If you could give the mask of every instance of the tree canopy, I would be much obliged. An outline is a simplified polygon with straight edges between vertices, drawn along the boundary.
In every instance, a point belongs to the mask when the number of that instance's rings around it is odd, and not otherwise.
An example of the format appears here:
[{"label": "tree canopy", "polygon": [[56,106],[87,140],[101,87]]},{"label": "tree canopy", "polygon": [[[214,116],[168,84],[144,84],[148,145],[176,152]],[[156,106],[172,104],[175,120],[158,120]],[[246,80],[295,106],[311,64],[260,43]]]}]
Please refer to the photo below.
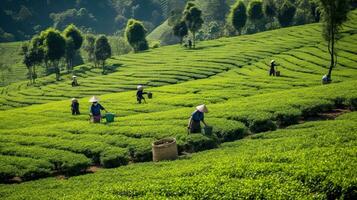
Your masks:
[{"label": "tree canopy", "polygon": [[102,35],[100,36],[99,36],[95,43],[95,55],[96,61],[101,63],[102,65],[103,73],[105,73],[105,63],[106,59],[110,58],[111,56],[111,47],[106,36]]},{"label": "tree canopy", "polygon": [[196,32],[201,29],[203,22],[204,22],[202,18],[202,12],[194,3],[190,2],[188,2],[185,9],[183,14],[183,18],[188,28],[192,34],[193,36],[193,46],[195,46],[195,40]]},{"label": "tree canopy", "polygon": [[296,8],[289,0],[285,0],[283,4],[281,6],[278,13],[278,20],[280,24],[282,27],[286,27],[290,25],[291,25],[292,22],[296,12]]},{"label": "tree canopy", "polygon": [[257,0],[253,0],[252,2],[251,0],[248,6],[248,15],[249,19],[255,21],[253,20],[258,20],[262,19],[264,15],[263,12],[263,6],[261,1]]},{"label": "tree canopy", "polygon": [[229,21],[236,30],[237,30],[240,34],[242,29],[245,25],[247,20],[246,7],[243,1],[238,1],[232,6],[230,14],[228,19]]},{"label": "tree canopy", "polygon": [[341,27],[343,23],[347,20],[347,14],[349,10],[349,0],[320,0],[320,7],[322,12],[323,30],[323,35],[324,39],[328,42],[328,50],[331,57],[329,70],[327,75],[328,79],[332,79],[331,78],[332,69],[337,66],[337,56],[335,48],[335,43],[338,41]]},{"label": "tree canopy", "polygon": [[135,52],[140,51],[147,50],[148,48],[148,44],[146,39],[146,35],[147,31],[144,26],[142,22],[139,21],[134,19],[130,19],[127,24],[125,31],[125,35],[129,44],[132,46]]}]

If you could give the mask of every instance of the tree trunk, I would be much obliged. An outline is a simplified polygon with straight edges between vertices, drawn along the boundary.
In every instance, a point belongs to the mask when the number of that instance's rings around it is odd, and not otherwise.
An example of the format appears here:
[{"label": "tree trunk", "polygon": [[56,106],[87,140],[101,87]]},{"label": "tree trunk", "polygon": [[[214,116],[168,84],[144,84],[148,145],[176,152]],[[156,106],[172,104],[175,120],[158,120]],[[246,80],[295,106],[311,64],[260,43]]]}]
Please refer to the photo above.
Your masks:
[{"label": "tree trunk", "polygon": [[333,19],[331,21],[330,34],[330,38],[331,36],[329,43],[329,51],[331,60],[330,61],[330,65],[329,70],[327,76],[328,80],[331,80],[331,76],[333,68],[336,64],[335,63],[335,52],[334,48],[335,42],[335,33]]},{"label": "tree trunk", "polygon": [[105,60],[103,60],[102,63],[102,72],[104,75],[105,71]]},{"label": "tree trunk", "polygon": [[29,69],[29,74],[30,84],[34,83],[33,82],[33,77],[32,66],[30,66]]},{"label": "tree trunk", "polygon": [[54,61],[54,65],[56,77],[56,81],[59,81],[60,79],[60,69],[58,65],[59,65],[59,61]]},{"label": "tree trunk", "polygon": [[35,83],[37,75],[36,74],[36,65],[34,65],[33,68],[33,83]]},{"label": "tree trunk", "polygon": [[193,36],[193,40],[192,38],[193,42],[193,47],[194,49],[196,44],[195,37],[195,31],[192,32]]}]

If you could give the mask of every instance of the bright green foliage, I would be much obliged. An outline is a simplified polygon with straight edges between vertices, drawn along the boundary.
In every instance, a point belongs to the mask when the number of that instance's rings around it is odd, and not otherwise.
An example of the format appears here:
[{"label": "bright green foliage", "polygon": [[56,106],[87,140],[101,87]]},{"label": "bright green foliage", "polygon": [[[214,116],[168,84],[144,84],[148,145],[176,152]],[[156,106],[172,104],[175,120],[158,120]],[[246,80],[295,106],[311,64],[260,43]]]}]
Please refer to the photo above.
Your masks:
[{"label": "bright green foliage", "polygon": [[130,19],[127,24],[125,31],[125,34],[128,41],[131,46],[133,47],[134,51],[138,52],[139,51],[143,51],[148,49],[148,43],[146,39],[146,35],[147,31],[144,26],[143,23],[134,19]]},{"label": "bright green foliage", "polygon": [[75,177],[62,181],[52,178],[16,185],[0,185],[0,194],[5,199],[60,199],[64,198],[75,199],[125,199],[129,198],[144,199],[273,199],[354,199],[357,181],[355,164],[357,164],[356,153],[357,138],[355,134],[357,125],[355,119],[356,113],[345,115],[340,120],[334,121],[312,122],[273,132],[260,134],[236,142],[224,144],[220,149],[198,153],[173,162],[149,163],[128,166],[110,170],[102,170],[94,174]]},{"label": "bright green foliage", "polygon": [[[151,160],[151,143],[157,139],[168,137],[176,137],[180,153],[216,148],[224,142],[239,139],[249,134],[272,130],[292,124],[298,123],[301,117],[313,116],[336,107],[349,107],[354,110],[357,104],[356,71],[356,35],[351,30],[355,29],[356,12],[352,12],[344,30],[353,34],[343,34],[339,44],[341,59],[340,66],[336,71],[336,84],[320,86],[321,72],[325,70],[328,57],[321,37],[319,24],[314,24],[277,30],[258,34],[202,42],[201,51],[193,51],[172,46],[154,49],[144,53],[114,57],[107,62],[112,66],[121,66],[108,75],[100,75],[99,71],[86,65],[76,67],[81,85],[73,89],[68,82],[51,83],[47,77],[38,80],[42,87],[28,87],[22,83],[13,84],[0,90],[2,94],[0,102],[4,111],[0,111],[0,144],[4,146],[0,151],[0,155],[13,155],[41,160],[49,163],[58,162],[65,163],[63,171],[78,172],[78,168],[85,170],[90,163],[107,167],[111,167]],[[304,185],[309,175],[302,185],[290,176],[284,176],[282,183],[271,177],[279,176],[280,168],[269,166],[260,171],[261,164],[254,168],[249,170],[240,165],[237,169],[242,169],[243,176],[249,180],[243,184],[229,185],[221,190],[230,195],[238,195],[235,188],[239,187],[243,196],[271,195],[273,199],[285,194],[307,197],[315,192],[308,191],[313,187]],[[295,143],[272,139],[271,143],[265,143],[259,155],[251,151],[242,157],[245,148],[232,150],[233,154],[229,158],[226,164],[234,160],[247,160],[244,166],[249,165],[251,156],[263,156],[263,164],[274,159],[277,152],[291,150]],[[187,135],[187,123],[190,115],[198,104],[207,103],[210,112],[205,115],[206,122],[213,127],[213,136]],[[100,95],[101,103],[107,110],[116,114],[115,122],[108,124],[92,124],[87,122],[88,97],[94,94]],[[211,167],[207,165],[215,162],[211,159],[203,168],[186,169],[184,174],[171,172],[185,177],[200,174],[193,183],[201,181],[205,182],[194,191],[208,191],[210,181],[202,178]],[[135,89],[137,84],[146,84],[146,91],[151,91],[155,96],[145,104],[135,104]],[[298,154],[293,163],[298,163],[305,169],[303,152],[299,151],[306,145],[318,146],[303,139],[296,142],[298,146],[295,150]],[[274,58],[279,64],[278,68],[283,74],[279,77],[268,77],[269,61]],[[69,108],[70,100],[73,96],[78,97],[82,115],[72,116]],[[313,181],[313,184],[322,186],[317,195],[327,195],[327,185],[331,182]],[[266,169],[270,169],[269,178],[262,180],[250,180],[258,174],[265,174]],[[113,178],[122,177],[127,181],[134,175],[129,177],[117,175],[113,170],[103,170]],[[336,187],[348,191],[353,182],[346,182],[346,186],[336,180]],[[10,167],[3,167],[9,179],[14,173]],[[276,183],[281,183],[275,188],[284,188],[283,193],[277,193],[271,186]],[[146,194],[146,187],[134,187]],[[204,194],[199,192],[195,198],[205,198]],[[43,167],[52,174],[54,167]],[[189,184],[183,184],[186,188],[176,190],[186,192]],[[218,164],[219,168],[213,172],[212,176],[224,166]],[[116,179],[118,187],[125,181]],[[157,170],[155,174],[160,174],[156,164],[151,167]],[[296,173],[290,167],[285,173]],[[138,164],[134,164],[124,170],[135,168]],[[230,153],[216,155],[222,158]],[[138,192],[127,187],[127,191]],[[118,189],[116,195],[124,193]],[[277,161],[284,161],[285,155]],[[80,181],[77,185],[87,185]],[[84,180],[79,177],[71,180]],[[340,173],[351,172],[346,169]],[[113,189],[113,183],[108,188]],[[229,169],[236,169],[229,165]],[[161,178],[154,179],[160,182]],[[42,151],[53,153],[46,154]],[[25,145],[25,151],[21,151]]]},{"label": "bright green foliage", "polygon": [[248,7],[248,15],[249,19],[253,21],[262,19],[264,17],[263,10],[263,6],[262,1],[256,0],[252,1],[250,1]]},{"label": "bright green foliage", "polygon": [[232,6],[228,20],[238,32],[239,34],[244,26],[245,26],[247,18],[246,7],[243,1],[237,1],[237,3]]}]

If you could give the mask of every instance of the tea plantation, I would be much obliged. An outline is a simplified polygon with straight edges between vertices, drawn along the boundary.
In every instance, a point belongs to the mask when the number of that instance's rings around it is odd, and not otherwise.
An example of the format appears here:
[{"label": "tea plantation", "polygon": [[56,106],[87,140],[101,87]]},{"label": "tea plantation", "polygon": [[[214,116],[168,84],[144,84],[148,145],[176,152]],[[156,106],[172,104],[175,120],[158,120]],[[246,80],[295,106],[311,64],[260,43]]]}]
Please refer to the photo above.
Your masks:
[{"label": "tea plantation", "polygon": [[[0,143],[0,196],[9,199],[125,199],[129,198],[217,199],[355,199],[357,186],[356,165],[356,142],[357,116],[355,112],[346,113],[335,120],[304,122],[334,108],[353,112],[357,107],[357,11],[352,11],[348,22],[344,25],[342,37],[338,44],[339,65],[333,71],[333,84],[321,86],[321,76],[327,72],[329,60],[326,46],[321,37],[321,24],[313,24],[282,29],[251,35],[201,42],[196,50],[189,50],[176,46],[169,46],[138,54],[131,54],[110,58],[111,72],[104,76],[96,69],[87,64],[76,67],[75,73],[79,76],[79,87],[71,88],[69,76],[64,74],[63,81],[54,82],[54,77],[41,78],[35,86],[27,86],[26,82],[18,82],[1,88]],[[156,163],[137,163],[151,160],[151,142],[166,137],[176,137],[180,153],[189,153],[220,147],[216,149],[184,156],[179,161]],[[210,112],[206,116],[207,123],[215,128],[213,136],[197,134],[187,135],[187,121],[195,106],[206,103]],[[117,117],[113,124],[90,124],[86,110],[89,106],[88,100],[91,95],[99,95],[101,104],[109,111],[115,113]],[[147,99],[148,104],[136,104],[135,89],[137,84],[144,84],[154,95],[154,99]],[[69,106],[71,97],[78,97],[82,115],[72,117]],[[268,77],[269,61],[275,59],[282,77]],[[94,166],[105,168],[121,167],[114,169],[102,169],[93,174],[77,176],[86,172],[87,167]],[[8,184],[20,179],[24,184]],[[56,175],[70,177],[63,180]],[[37,180],[49,176],[57,177]]]},{"label": "tea plantation", "polygon": [[350,114],[342,115],[339,119],[319,122],[311,122],[277,131],[259,134],[252,137],[234,142],[224,144],[218,149],[203,152],[172,162],[148,163],[131,165],[114,169],[101,170],[94,174],[74,177],[64,180],[53,178],[29,182],[18,185],[0,185],[0,195],[5,199],[128,199],[132,198],[139,199],[241,199],[355,199],[356,195],[357,173],[356,167],[357,161],[356,152],[357,140],[356,135],[357,127],[356,120],[357,116],[354,112]]}]

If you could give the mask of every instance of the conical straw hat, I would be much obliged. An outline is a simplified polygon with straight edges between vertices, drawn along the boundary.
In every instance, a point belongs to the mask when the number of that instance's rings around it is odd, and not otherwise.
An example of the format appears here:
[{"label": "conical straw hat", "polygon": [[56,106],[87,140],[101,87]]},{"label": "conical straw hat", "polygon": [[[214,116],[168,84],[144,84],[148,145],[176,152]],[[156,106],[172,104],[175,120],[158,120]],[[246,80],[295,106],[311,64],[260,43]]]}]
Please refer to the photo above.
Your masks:
[{"label": "conical straw hat", "polygon": [[138,85],[137,88],[138,90],[142,90],[143,88],[143,86],[142,85]]},{"label": "conical straw hat", "polygon": [[72,78],[76,78],[78,76],[73,75]]},{"label": "conical straw hat", "polygon": [[205,104],[204,104],[197,106],[196,109],[201,112],[206,113],[208,113],[208,110]]},{"label": "conical straw hat", "polygon": [[71,101],[77,101],[77,99],[76,98],[72,98]]},{"label": "conical straw hat", "polygon": [[271,60],[271,63],[274,63],[275,61],[276,60]]},{"label": "conical straw hat", "polygon": [[93,103],[94,102],[98,102],[100,100],[95,96],[94,96],[88,101]]}]

